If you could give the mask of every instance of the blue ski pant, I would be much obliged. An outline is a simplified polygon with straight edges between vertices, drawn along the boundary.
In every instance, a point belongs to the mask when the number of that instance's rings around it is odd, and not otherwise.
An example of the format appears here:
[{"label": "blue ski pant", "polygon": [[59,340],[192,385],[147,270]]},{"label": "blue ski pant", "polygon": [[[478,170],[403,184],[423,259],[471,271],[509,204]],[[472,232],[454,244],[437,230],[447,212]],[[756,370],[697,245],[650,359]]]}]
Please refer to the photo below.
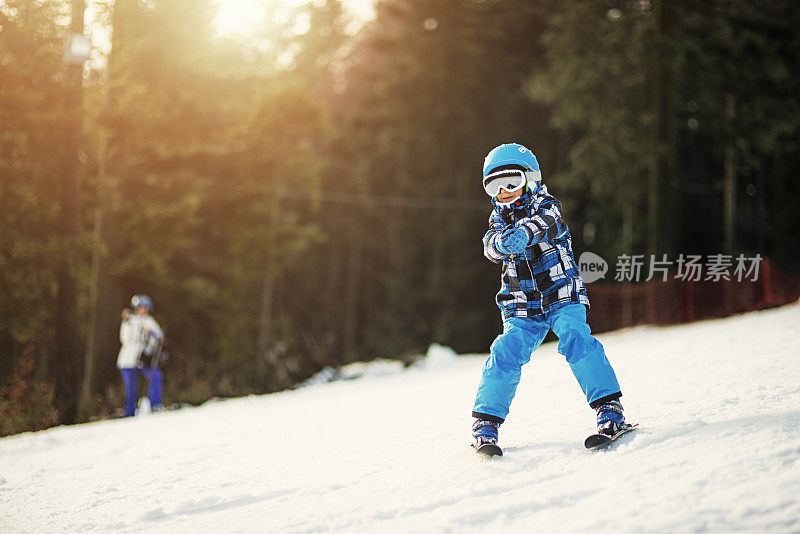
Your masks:
[{"label": "blue ski pant", "polygon": [[126,417],[135,416],[138,402],[138,379],[139,373],[146,378],[150,378],[150,383],[147,395],[150,400],[151,406],[156,407],[160,407],[162,403],[162,378],[161,371],[157,369],[145,368],[124,368],[120,370],[121,372],[125,388],[124,411]]},{"label": "blue ski pant", "polygon": [[586,321],[586,309],[584,305],[575,303],[537,317],[513,317],[505,320],[503,331],[492,343],[489,356],[485,362],[472,414],[477,417],[485,416],[502,423],[507,416],[521,376],[521,367],[530,360],[532,352],[539,347],[551,328],[559,338],[558,352],[564,356],[590,405],[621,396],[620,387],[614,372],[606,357],[602,344],[592,336],[590,328]]}]

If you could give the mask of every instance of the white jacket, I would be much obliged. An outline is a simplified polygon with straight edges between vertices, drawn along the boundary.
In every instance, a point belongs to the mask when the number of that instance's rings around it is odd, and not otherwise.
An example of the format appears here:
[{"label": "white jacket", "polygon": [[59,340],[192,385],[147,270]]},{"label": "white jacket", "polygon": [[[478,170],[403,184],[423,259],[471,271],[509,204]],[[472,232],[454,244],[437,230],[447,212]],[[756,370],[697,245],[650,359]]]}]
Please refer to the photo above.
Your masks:
[{"label": "white jacket", "polygon": [[118,355],[117,368],[122,369],[129,369],[138,367],[140,357],[143,351],[150,353],[155,346],[155,341],[163,339],[163,331],[152,316],[131,314],[127,320],[123,320],[120,327],[120,341],[122,345]]}]

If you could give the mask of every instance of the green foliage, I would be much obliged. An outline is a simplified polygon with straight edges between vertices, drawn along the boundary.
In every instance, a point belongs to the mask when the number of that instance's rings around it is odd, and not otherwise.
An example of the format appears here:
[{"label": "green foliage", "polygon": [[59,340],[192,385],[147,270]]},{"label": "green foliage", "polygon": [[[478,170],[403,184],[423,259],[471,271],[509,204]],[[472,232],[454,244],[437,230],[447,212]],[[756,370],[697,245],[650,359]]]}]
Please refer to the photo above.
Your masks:
[{"label": "green foliage", "polygon": [[113,216],[119,224],[113,267],[120,287],[128,294],[146,288],[156,299],[171,331],[178,375],[191,376],[190,368],[201,365],[223,369],[224,394],[264,390],[265,376],[253,372],[264,307],[274,304],[262,302],[266,273],[275,278],[291,267],[317,237],[313,227],[298,220],[298,214],[284,207],[284,198],[308,197],[317,186],[320,167],[319,152],[327,137],[326,118],[322,104],[296,76],[260,77],[261,69],[214,39],[208,10],[196,3],[153,3],[149,10],[120,2],[117,9],[127,8],[109,60],[108,110],[99,118],[109,140],[109,192],[117,197]]},{"label": "green foliage", "polygon": [[778,1],[756,2],[741,0],[729,0],[706,6],[696,6],[682,13],[682,23],[676,37],[682,58],[677,115],[682,132],[678,141],[685,152],[683,164],[688,205],[706,205],[708,197],[706,190],[714,188],[719,181],[724,151],[730,146],[736,174],[739,215],[736,228],[739,247],[744,250],[765,253],[785,267],[800,269],[800,238],[790,228],[798,195],[797,180],[793,178],[800,163],[797,156],[800,130],[800,79],[797,74],[800,63],[800,40],[795,29],[800,21],[800,12],[794,4]]},{"label": "green foliage", "polygon": [[[593,250],[609,257],[633,251],[623,250],[618,236],[622,233],[623,210],[633,205],[637,220],[643,216],[643,198],[647,190],[648,157],[650,152],[652,120],[649,108],[649,86],[647,46],[652,34],[651,15],[635,3],[626,3],[609,17],[609,7],[603,3],[575,0],[555,4],[543,39],[547,52],[547,67],[532,73],[527,88],[530,97],[548,106],[551,111],[551,123],[569,140],[568,163],[554,179],[565,188],[567,198],[583,202],[587,211],[585,220],[599,229]],[[642,247],[643,234],[639,234],[637,244]]]},{"label": "green foliage", "polygon": [[[350,225],[340,239],[363,241],[363,269],[374,274],[363,294],[362,306],[381,310],[361,317],[361,352],[367,357],[380,354],[394,355],[410,349],[424,350],[431,341],[480,346],[494,326],[494,311],[482,292],[474,292],[476,270],[487,285],[494,277],[490,266],[472,267],[481,257],[480,243],[490,206],[478,183],[482,158],[496,143],[516,139],[527,143],[547,134],[547,125],[530,120],[536,109],[525,101],[521,88],[527,72],[536,67],[535,42],[529,35],[537,30],[536,11],[525,2],[470,3],[448,0],[422,2],[407,0],[377,4],[377,20],[363,30],[354,46],[345,75],[347,84],[337,104],[341,106],[339,131],[347,133],[332,158],[346,161],[345,175],[335,177],[338,189],[383,197],[401,196],[418,199],[412,209],[386,210],[368,205],[358,209],[371,233],[362,237],[356,233],[361,227]],[[460,312],[477,306],[486,310],[484,314],[467,315]],[[467,204],[478,209],[456,209]],[[437,207],[428,206],[430,200],[438,201]]]},{"label": "green foliage", "polygon": [[53,236],[57,227],[60,151],[52,149],[60,143],[60,125],[63,118],[63,72],[61,61],[63,27],[57,21],[64,12],[60,1],[6,1],[0,7],[0,378],[11,373],[15,354],[24,346],[31,344],[40,349],[48,348],[53,339],[53,322],[55,269],[71,244],[59,243]]},{"label": "green foliage", "polygon": [[19,359],[17,369],[0,386],[0,437],[26,431],[40,430],[54,425],[58,420],[56,410],[52,407],[53,395],[53,389],[51,384],[47,381],[35,376],[35,360],[31,346],[27,345]]}]

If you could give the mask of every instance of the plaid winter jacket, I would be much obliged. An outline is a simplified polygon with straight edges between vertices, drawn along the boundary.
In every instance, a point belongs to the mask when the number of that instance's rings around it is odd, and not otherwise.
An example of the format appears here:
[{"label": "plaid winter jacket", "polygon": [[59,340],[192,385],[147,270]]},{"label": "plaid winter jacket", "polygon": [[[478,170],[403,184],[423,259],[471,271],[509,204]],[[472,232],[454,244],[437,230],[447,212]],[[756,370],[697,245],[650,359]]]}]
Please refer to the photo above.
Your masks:
[{"label": "plaid winter jacket", "polygon": [[[573,254],[570,232],[561,215],[561,203],[547,192],[546,186],[542,185],[534,194],[526,193],[510,207],[496,207],[489,217],[489,229],[483,239],[485,257],[495,263],[503,262],[501,288],[495,297],[504,319],[511,317],[531,317],[555,310],[571,303],[580,303],[590,307],[585,285],[579,274]],[[523,254],[507,255],[500,252],[497,247],[501,233],[514,225],[521,226],[530,234],[530,243]]]}]

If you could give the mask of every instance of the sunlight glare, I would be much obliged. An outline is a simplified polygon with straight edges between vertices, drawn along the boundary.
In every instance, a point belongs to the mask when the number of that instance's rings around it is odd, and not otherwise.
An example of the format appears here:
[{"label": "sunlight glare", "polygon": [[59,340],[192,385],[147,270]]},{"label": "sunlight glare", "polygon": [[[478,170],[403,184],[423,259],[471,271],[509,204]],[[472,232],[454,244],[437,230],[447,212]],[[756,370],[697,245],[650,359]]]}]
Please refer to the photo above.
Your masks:
[{"label": "sunlight glare", "polygon": [[[258,27],[266,23],[277,24],[285,23],[292,15],[292,10],[304,4],[311,2],[317,2],[321,0],[215,0],[216,12],[214,19],[214,25],[217,35],[221,37],[252,36]],[[374,0],[343,0],[342,3],[346,11],[354,15],[357,26],[374,17]],[[307,31],[307,22],[300,20],[294,30],[296,34],[301,34]]]},{"label": "sunlight glare", "polygon": [[217,11],[214,23],[217,33],[222,36],[241,35],[246,35],[252,33],[255,26],[264,21],[266,15],[265,8],[265,2],[262,0],[219,0],[217,3]]}]

